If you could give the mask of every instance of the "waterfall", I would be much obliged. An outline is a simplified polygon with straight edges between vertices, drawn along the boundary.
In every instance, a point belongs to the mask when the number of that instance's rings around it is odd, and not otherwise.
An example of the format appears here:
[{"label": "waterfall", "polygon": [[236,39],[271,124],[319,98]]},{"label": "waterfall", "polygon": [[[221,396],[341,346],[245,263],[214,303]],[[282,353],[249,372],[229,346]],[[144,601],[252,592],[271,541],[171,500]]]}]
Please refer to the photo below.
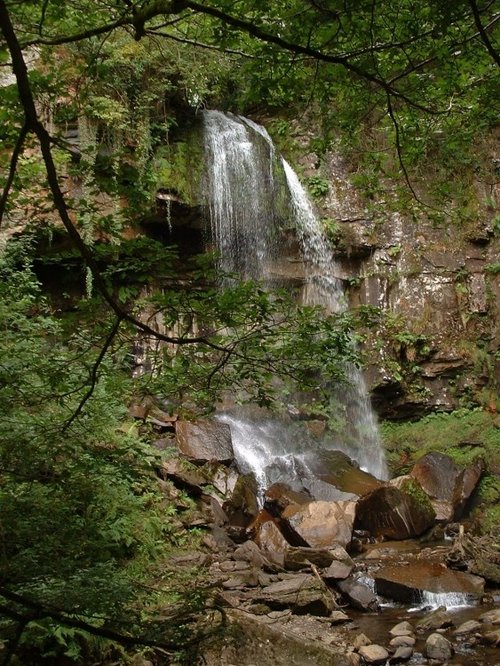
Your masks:
[{"label": "waterfall", "polygon": [[[293,226],[300,244],[301,258],[305,266],[301,299],[305,304],[321,306],[330,312],[340,312],[347,307],[333,254],[309,199],[296,174],[287,162],[278,155],[266,130],[249,119],[215,111],[205,111],[203,115],[205,149],[207,166],[204,182],[204,203],[210,219],[212,238],[219,257],[219,268],[222,272],[235,274],[244,279],[261,279],[271,289],[273,285],[273,266],[283,258],[284,230],[287,222]],[[377,427],[362,376],[358,369],[349,365],[346,369],[350,386],[331,386],[331,407],[340,424],[337,432],[329,432],[319,440],[308,431],[304,424],[275,416],[254,408],[239,408],[220,414],[218,418],[230,425],[236,457],[242,471],[253,471],[262,489],[277,481],[284,481],[299,489],[303,486],[314,492],[305,454],[321,448],[342,450],[365,470],[380,478],[386,477],[384,453],[379,440]],[[324,487],[321,499],[326,499]]]}]

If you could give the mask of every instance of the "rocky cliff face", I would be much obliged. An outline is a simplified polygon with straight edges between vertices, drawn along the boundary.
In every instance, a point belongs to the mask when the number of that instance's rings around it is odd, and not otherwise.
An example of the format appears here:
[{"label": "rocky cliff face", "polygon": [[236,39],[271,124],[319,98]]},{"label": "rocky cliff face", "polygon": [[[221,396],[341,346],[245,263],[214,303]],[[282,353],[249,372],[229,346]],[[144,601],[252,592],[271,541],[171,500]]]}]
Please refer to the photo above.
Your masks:
[{"label": "rocky cliff face", "polygon": [[450,409],[479,402],[493,403],[495,386],[499,370],[497,352],[500,345],[500,334],[498,326],[500,285],[498,277],[499,237],[487,215],[461,227],[451,223],[437,225],[423,214],[417,219],[396,212],[374,219],[367,218],[354,189],[346,185],[347,179],[338,161],[333,159],[331,191],[327,206],[341,211],[337,241],[339,261],[351,305],[370,305],[380,307],[383,313],[378,330],[367,338],[369,361],[367,373],[375,404],[385,417],[401,418],[434,409]]},{"label": "rocky cliff face", "polygon": [[[318,157],[307,150],[308,141],[304,139],[299,161],[302,178],[311,183],[321,181],[322,191],[316,201],[318,212],[335,249],[338,275],[344,282],[350,306],[373,306],[381,310],[377,325],[367,333],[364,349],[367,355],[366,377],[375,407],[383,418],[404,419],[435,410],[451,410],[461,406],[483,404],[495,410],[495,389],[499,376],[498,350],[500,346],[498,261],[500,232],[492,205],[498,192],[478,186],[476,194],[477,216],[471,217],[465,225],[451,222],[436,222],[431,213],[393,212],[390,183],[385,185],[385,193],[377,195],[376,205],[364,199],[351,183],[347,167],[337,155],[330,154],[318,171]],[[305,274],[293,232],[286,229],[285,255],[276,264],[272,270],[277,281],[298,288]],[[185,207],[174,197],[168,216],[174,233],[186,236],[207,224],[199,207]],[[164,225],[161,200],[156,225]]]}]

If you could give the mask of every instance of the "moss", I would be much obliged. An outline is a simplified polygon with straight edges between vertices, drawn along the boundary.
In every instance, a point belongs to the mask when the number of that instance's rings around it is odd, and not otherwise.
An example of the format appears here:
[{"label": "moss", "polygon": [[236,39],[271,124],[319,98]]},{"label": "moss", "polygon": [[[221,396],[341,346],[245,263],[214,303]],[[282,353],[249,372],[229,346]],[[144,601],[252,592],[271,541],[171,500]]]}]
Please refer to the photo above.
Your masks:
[{"label": "moss", "polygon": [[[479,484],[477,496],[479,504],[474,512],[483,532],[488,532],[500,526],[500,479],[498,475],[500,471],[500,430],[495,420],[495,415],[481,409],[469,410],[462,409],[452,413],[434,414],[414,422],[402,423],[381,423],[382,438],[387,452],[388,463],[394,475],[406,473],[419,458],[432,451],[439,451],[450,456],[456,464],[467,466],[481,457],[486,461],[488,471]],[[411,495],[415,490],[401,489]]]},{"label": "moss", "polygon": [[159,148],[156,153],[154,163],[154,171],[157,189],[172,191],[179,195],[183,202],[192,205],[198,205],[200,201],[201,183],[204,161],[201,131],[193,130],[186,138]]},{"label": "moss", "polygon": [[410,478],[408,479],[404,479],[400,486],[400,490],[410,497],[427,513],[435,513],[429,497],[416,480]]},{"label": "moss", "polygon": [[481,409],[469,410],[464,409],[449,413],[439,413],[424,417],[418,421],[401,423],[383,422],[380,428],[390,467],[395,474],[405,473],[417,459],[432,451],[440,451],[450,456],[457,464],[466,465],[481,457],[485,459],[491,472],[500,469],[500,429],[495,425],[494,415]]}]

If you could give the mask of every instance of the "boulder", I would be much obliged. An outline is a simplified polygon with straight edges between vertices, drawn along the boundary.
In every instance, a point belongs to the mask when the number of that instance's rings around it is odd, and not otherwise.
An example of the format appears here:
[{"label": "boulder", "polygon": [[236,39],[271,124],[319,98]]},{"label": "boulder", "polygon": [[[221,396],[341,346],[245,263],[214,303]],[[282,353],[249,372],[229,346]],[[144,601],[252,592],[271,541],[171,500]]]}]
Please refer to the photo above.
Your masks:
[{"label": "boulder", "polygon": [[381,664],[385,664],[389,656],[389,654],[385,648],[380,645],[372,644],[371,645],[363,646],[359,648],[359,652],[360,656],[364,659],[365,663],[370,664],[376,665]]},{"label": "boulder", "polygon": [[301,457],[302,462],[310,474],[324,482],[329,484],[343,493],[347,493],[355,497],[361,496],[380,486],[381,482],[370,474],[359,469],[358,464],[341,451],[335,450],[321,450],[310,452]]},{"label": "boulder", "polygon": [[405,539],[420,535],[434,524],[435,513],[424,493],[409,494],[391,486],[384,486],[374,490],[357,501],[355,528],[360,529],[366,529],[373,535],[377,537],[385,537],[391,539]]},{"label": "boulder", "polygon": [[[279,528],[274,521],[271,519],[260,524],[255,534],[255,540],[262,550],[266,552],[272,551],[278,553],[285,553],[289,545]],[[285,568],[290,569],[286,565],[285,563]]]},{"label": "boulder", "polygon": [[487,624],[500,625],[500,608],[496,608],[480,615],[479,620],[482,622]]},{"label": "boulder", "polygon": [[351,573],[353,569],[353,566],[344,562],[338,561],[334,561],[322,574],[322,578],[327,581],[342,580],[347,578]]},{"label": "boulder", "polygon": [[346,546],[351,540],[356,503],[352,501],[327,502],[318,501],[299,506],[295,505],[287,507],[283,512],[282,517],[292,531],[307,545],[313,548],[328,548],[336,544]]},{"label": "boulder", "polygon": [[177,421],[176,426],[176,431],[177,443],[179,451],[189,459],[199,463],[216,460],[225,464],[228,464],[234,460],[234,454],[232,444],[230,427],[226,424],[208,420],[199,420],[195,422],[185,421]]},{"label": "boulder", "polygon": [[441,606],[436,609],[417,621],[416,625],[419,632],[432,631],[453,626],[453,622],[445,606]]},{"label": "boulder", "polygon": [[457,627],[452,633],[456,636],[461,636],[476,632],[480,630],[482,626],[481,623],[475,620],[470,620],[464,622]]},{"label": "boulder", "polygon": [[395,653],[391,656],[389,660],[389,664],[392,664],[404,662],[410,660],[413,654],[413,650],[411,646],[401,646],[396,649]]},{"label": "boulder", "polygon": [[438,452],[431,452],[417,461],[410,472],[410,476],[418,481],[424,490],[434,502],[438,519],[443,520],[458,519],[462,513],[468,499],[472,493],[485,469],[484,461],[480,458],[466,468],[457,465],[448,455]]},{"label": "boulder", "polygon": [[246,474],[244,475],[239,475],[229,495],[223,504],[223,508],[226,513],[231,524],[247,527],[252,519],[253,519],[259,514],[259,508],[257,500],[257,484],[253,474]]},{"label": "boulder", "polygon": [[404,621],[399,623],[392,628],[389,633],[394,637],[407,636],[411,636],[415,633],[413,627],[408,621]]},{"label": "boulder", "polygon": [[256,543],[250,540],[245,542],[236,548],[232,555],[233,559],[238,562],[246,562],[255,567],[259,568],[263,566],[266,560],[264,556]]},{"label": "boulder", "polygon": [[372,643],[371,639],[364,634],[365,633],[360,633],[354,638],[353,642],[353,646],[355,650],[359,650],[360,648],[364,646],[371,645]]},{"label": "boulder", "polygon": [[482,637],[482,641],[483,643],[497,647],[499,647],[500,643],[500,630],[498,629],[491,632],[485,633]]},{"label": "boulder", "polygon": [[391,648],[410,647],[414,647],[416,640],[413,636],[409,635],[398,635],[390,640],[389,644]]},{"label": "boulder", "polygon": [[267,615],[260,616],[252,615],[245,611],[229,609],[226,614],[226,629],[215,641],[212,635],[200,648],[201,662],[207,666],[257,666],[329,666],[355,666],[345,646],[329,645],[322,641],[313,640],[296,631],[290,624],[277,621]]},{"label": "boulder", "polygon": [[446,662],[453,656],[453,648],[451,644],[442,634],[437,633],[433,633],[426,639],[425,649],[425,653],[428,659],[432,659],[441,662]]},{"label": "boulder", "polygon": [[173,482],[176,487],[186,491],[193,496],[198,497],[203,493],[202,486],[207,483],[207,479],[202,471],[187,461],[179,458],[171,458],[162,462],[159,472],[160,476]]},{"label": "boulder", "polygon": [[363,611],[374,611],[379,609],[378,601],[376,596],[368,586],[352,578],[348,578],[338,582],[337,587],[348,600],[353,607]]},{"label": "boulder", "polygon": [[276,516],[280,515],[285,508],[290,505],[300,505],[308,503],[312,500],[311,496],[305,491],[302,492],[294,490],[287,484],[283,483],[274,483],[265,491],[264,500],[264,507],[271,513]]},{"label": "boulder", "polygon": [[307,574],[297,574],[288,576],[283,580],[264,587],[253,599],[266,604],[272,608],[289,608],[296,614],[309,614],[324,616],[328,616],[334,608],[334,603],[331,594],[324,583],[315,576]]},{"label": "boulder", "polygon": [[431,561],[418,560],[400,565],[390,565],[380,568],[374,575],[377,592],[383,596],[399,601],[411,603],[423,600],[425,592],[439,594],[456,593],[473,598],[480,597],[484,589],[484,580],[476,576],[463,572],[450,570],[440,563]]}]

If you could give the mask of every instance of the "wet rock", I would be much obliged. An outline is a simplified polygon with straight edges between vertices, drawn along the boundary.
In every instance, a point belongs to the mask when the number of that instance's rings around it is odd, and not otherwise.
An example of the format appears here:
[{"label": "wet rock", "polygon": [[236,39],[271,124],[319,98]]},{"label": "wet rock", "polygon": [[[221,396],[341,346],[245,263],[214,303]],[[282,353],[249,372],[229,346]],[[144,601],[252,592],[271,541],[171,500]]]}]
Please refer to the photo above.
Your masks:
[{"label": "wet rock", "polygon": [[253,599],[262,602],[273,608],[290,608],[295,614],[304,614],[309,613],[313,615],[329,616],[335,606],[332,597],[326,586],[317,577],[306,574],[296,574],[262,589]]},{"label": "wet rock", "polygon": [[412,625],[407,621],[403,621],[392,627],[389,632],[392,636],[396,637],[407,636],[412,636],[414,633],[414,629]]},{"label": "wet rock", "polygon": [[482,641],[487,644],[492,645],[496,647],[499,647],[500,643],[500,629],[492,632],[485,633],[482,638]]},{"label": "wet rock", "polygon": [[399,635],[394,637],[394,638],[390,640],[389,644],[392,648],[407,647],[412,647],[416,644],[416,639],[410,635]]},{"label": "wet rock", "polygon": [[438,633],[433,633],[427,638],[425,646],[425,653],[427,658],[435,660],[439,662],[445,662],[451,658],[453,654],[453,648],[450,642],[445,637]]},{"label": "wet rock", "polygon": [[436,515],[428,503],[419,501],[420,498],[408,494],[395,487],[383,486],[371,492],[358,500],[356,507],[356,528],[369,530],[374,536],[392,539],[404,539],[420,535],[432,526]]},{"label": "wet rock", "polygon": [[229,425],[208,420],[199,420],[195,422],[185,421],[177,421],[176,426],[176,434],[179,451],[189,459],[198,462],[203,462],[215,460],[227,464],[233,461],[234,457],[230,430]]},{"label": "wet rock", "polygon": [[479,620],[482,622],[487,624],[500,625],[500,608],[496,608],[480,615]]},{"label": "wet rock", "polygon": [[416,623],[417,630],[422,632],[429,631],[434,631],[443,628],[452,626],[453,622],[450,617],[445,606],[440,606],[432,612],[427,615]]},{"label": "wet rock", "polygon": [[253,519],[259,514],[259,508],[257,500],[257,486],[255,478],[253,474],[239,475],[227,500],[223,503],[223,507],[232,525],[248,526],[252,519]]},{"label": "wet rock", "polygon": [[350,578],[337,582],[337,587],[348,600],[353,607],[363,611],[374,611],[379,609],[379,606],[377,598],[370,588],[362,583],[352,578]]},{"label": "wet rock", "polygon": [[322,574],[322,578],[326,580],[342,580],[347,578],[351,573],[353,569],[353,566],[339,561],[334,561]]},{"label": "wet rock", "polygon": [[288,484],[282,483],[275,483],[267,489],[264,496],[265,503],[264,504],[265,508],[271,513],[276,516],[281,515],[282,511],[288,506],[292,504],[299,505],[306,504],[312,500],[311,496],[306,492],[300,492],[292,489]]},{"label": "wet rock", "polygon": [[460,624],[458,628],[454,630],[453,634],[456,636],[461,636],[469,634],[477,631],[481,629],[481,623],[477,621],[473,620],[469,620]]},{"label": "wet rock", "polygon": [[327,548],[337,544],[346,546],[351,540],[355,508],[355,502],[351,501],[327,502],[319,501],[300,506],[295,505],[287,507],[281,516],[287,523],[292,531],[309,546],[313,548]]},{"label": "wet rock", "polygon": [[475,598],[480,597],[484,589],[484,579],[464,572],[450,570],[440,563],[420,560],[402,565],[391,565],[383,567],[374,574],[377,592],[386,597],[399,601],[411,603],[423,597],[425,591],[435,593],[460,593]]},{"label": "wet rock", "polygon": [[359,469],[358,464],[341,451],[331,450],[323,450],[308,453],[302,457],[303,463],[314,476],[322,481],[331,485],[340,491],[359,497],[380,486],[381,482],[370,474]]},{"label": "wet rock", "polygon": [[381,664],[385,664],[389,656],[389,654],[385,648],[379,645],[371,644],[372,645],[363,646],[359,648],[359,652],[360,656],[364,659],[365,663],[374,665]]},{"label": "wet rock", "polygon": [[410,660],[413,654],[413,649],[409,646],[401,646],[397,648],[395,653],[391,656],[389,660],[389,664],[392,664],[404,662]]}]

